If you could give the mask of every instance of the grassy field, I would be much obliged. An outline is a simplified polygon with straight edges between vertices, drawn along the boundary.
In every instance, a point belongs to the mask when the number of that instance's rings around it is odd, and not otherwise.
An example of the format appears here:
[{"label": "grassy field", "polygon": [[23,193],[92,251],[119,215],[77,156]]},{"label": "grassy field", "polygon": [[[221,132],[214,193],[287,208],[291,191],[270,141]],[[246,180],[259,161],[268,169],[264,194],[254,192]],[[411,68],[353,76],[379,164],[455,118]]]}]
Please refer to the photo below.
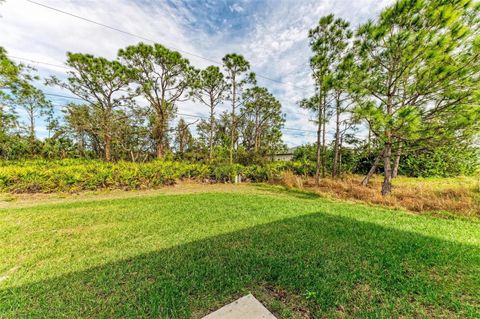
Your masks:
[{"label": "grassy field", "polygon": [[114,196],[57,199],[55,203],[42,202],[21,208],[0,208],[0,318],[44,317],[53,318],[142,318],[198,318],[250,291],[280,318],[425,318],[480,318],[480,223],[474,219],[443,219],[409,213],[404,211],[330,200],[308,193],[288,191],[270,186],[229,186],[222,190],[218,187],[200,186],[203,191],[195,190],[165,193],[119,193]]}]

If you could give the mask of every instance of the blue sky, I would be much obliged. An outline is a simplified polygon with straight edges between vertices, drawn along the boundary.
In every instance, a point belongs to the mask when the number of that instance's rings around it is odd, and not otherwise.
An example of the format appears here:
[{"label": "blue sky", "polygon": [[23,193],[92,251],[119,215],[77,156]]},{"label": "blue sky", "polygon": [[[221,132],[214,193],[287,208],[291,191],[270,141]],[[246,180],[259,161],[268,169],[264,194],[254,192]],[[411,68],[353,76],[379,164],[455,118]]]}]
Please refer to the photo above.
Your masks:
[{"label": "blue sky", "polygon": [[[350,21],[353,28],[374,16],[393,0],[166,0],[162,1],[144,0],[89,0],[83,1],[37,0],[37,2],[106,24],[155,41],[180,51],[197,67],[205,67],[213,63],[209,60],[221,62],[221,58],[228,53],[234,52],[242,54],[250,61],[253,70],[260,75],[258,79],[259,85],[265,86],[280,100],[287,120],[285,127],[309,130],[316,130],[307,112],[298,108],[297,102],[313,93],[313,85],[308,66],[310,53],[307,36],[308,30],[315,26],[321,16],[332,13]],[[11,56],[62,65],[67,51],[89,53],[113,58],[119,48],[140,42],[140,39],[130,36],[35,5],[25,0],[8,0],[0,6],[0,45],[7,49]],[[289,146],[293,146],[314,141],[315,137],[312,133],[284,130],[284,139]],[[207,109],[199,104],[189,101],[178,105],[179,112],[201,115],[207,114]],[[64,78],[66,69],[60,67],[32,63],[43,77],[53,74]],[[50,93],[69,94],[56,88],[47,88]],[[66,102],[62,99],[53,99],[58,108]],[[40,126],[38,136],[45,136],[45,129]],[[227,104],[219,109],[228,109]]]}]

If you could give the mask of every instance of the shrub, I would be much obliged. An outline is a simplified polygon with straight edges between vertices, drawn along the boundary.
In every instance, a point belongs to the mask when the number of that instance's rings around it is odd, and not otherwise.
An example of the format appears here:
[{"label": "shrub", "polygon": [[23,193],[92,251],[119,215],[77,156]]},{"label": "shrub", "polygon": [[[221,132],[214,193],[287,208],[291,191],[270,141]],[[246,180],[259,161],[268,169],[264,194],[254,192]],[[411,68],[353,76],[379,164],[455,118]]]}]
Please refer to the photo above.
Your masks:
[{"label": "shrub", "polygon": [[142,189],[153,188],[172,184],[179,180],[185,179],[210,180],[216,182],[231,182],[235,180],[235,176],[240,175],[243,180],[255,182],[280,181],[283,172],[289,171],[297,175],[306,175],[311,174],[313,166],[308,162],[276,162],[259,165],[244,166],[239,164],[205,164],[174,161],[154,161],[146,163],[135,163],[122,161],[114,163],[109,163],[97,160],[73,159],[63,160],[35,160],[10,162],[6,161],[0,163],[0,191],[23,193],[41,192],[45,193],[54,192],[73,192],[85,190],[108,189]]}]

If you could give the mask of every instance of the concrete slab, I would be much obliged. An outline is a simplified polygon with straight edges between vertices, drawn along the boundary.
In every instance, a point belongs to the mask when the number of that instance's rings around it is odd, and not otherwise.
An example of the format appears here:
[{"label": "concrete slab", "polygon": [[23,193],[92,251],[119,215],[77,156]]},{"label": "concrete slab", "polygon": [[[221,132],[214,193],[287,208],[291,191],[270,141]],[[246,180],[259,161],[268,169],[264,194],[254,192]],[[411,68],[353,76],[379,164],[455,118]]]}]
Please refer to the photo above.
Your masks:
[{"label": "concrete slab", "polygon": [[201,319],[276,319],[276,317],[265,308],[253,295],[249,294],[231,303],[208,315]]}]

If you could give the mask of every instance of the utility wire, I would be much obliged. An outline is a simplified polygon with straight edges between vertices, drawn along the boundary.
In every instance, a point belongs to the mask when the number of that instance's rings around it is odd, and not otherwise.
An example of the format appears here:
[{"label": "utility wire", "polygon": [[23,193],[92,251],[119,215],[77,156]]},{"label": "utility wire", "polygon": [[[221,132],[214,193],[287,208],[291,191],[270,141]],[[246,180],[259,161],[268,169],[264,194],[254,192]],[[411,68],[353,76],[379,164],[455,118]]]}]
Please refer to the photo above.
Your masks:
[{"label": "utility wire", "polygon": [[[25,0],[28,2],[35,5],[60,13],[103,27],[126,35],[140,39],[146,41],[155,43],[158,42],[150,38],[132,33],[100,22],[87,18],[56,8],[31,0]],[[179,49],[173,46],[169,45],[173,49],[177,51],[215,64],[221,66],[223,63],[217,61],[185,50]],[[282,84],[290,85],[296,88],[303,90],[311,90],[311,88],[297,86],[297,85],[272,78],[261,74],[257,74],[258,77],[274,82]]]},{"label": "utility wire", "polygon": [[65,65],[55,64],[42,61],[34,60],[32,59],[15,56],[8,54],[9,57],[18,60],[25,61],[33,63],[46,65],[50,66],[57,67],[69,70],[73,69]]},{"label": "utility wire", "polygon": [[[60,94],[48,93],[43,93],[47,96],[50,96],[62,98],[79,100],[84,101],[83,99],[76,97],[68,96]],[[316,134],[317,132],[313,130],[307,130],[294,128],[286,127],[285,127],[281,129],[284,130],[297,131],[301,132],[314,133]],[[175,114],[182,116],[194,117],[197,118],[202,119],[206,119],[209,117],[192,114],[183,113],[175,112]]]},{"label": "utility wire", "polygon": [[[27,58],[20,57],[11,55],[8,55],[10,58],[19,60],[26,61],[38,64],[40,64],[57,67],[69,70],[73,70],[74,69],[65,65],[55,64],[47,62],[35,60]],[[294,112],[290,111],[289,113],[291,114],[295,114],[304,116],[309,117],[309,114],[307,114],[299,112]]]}]

